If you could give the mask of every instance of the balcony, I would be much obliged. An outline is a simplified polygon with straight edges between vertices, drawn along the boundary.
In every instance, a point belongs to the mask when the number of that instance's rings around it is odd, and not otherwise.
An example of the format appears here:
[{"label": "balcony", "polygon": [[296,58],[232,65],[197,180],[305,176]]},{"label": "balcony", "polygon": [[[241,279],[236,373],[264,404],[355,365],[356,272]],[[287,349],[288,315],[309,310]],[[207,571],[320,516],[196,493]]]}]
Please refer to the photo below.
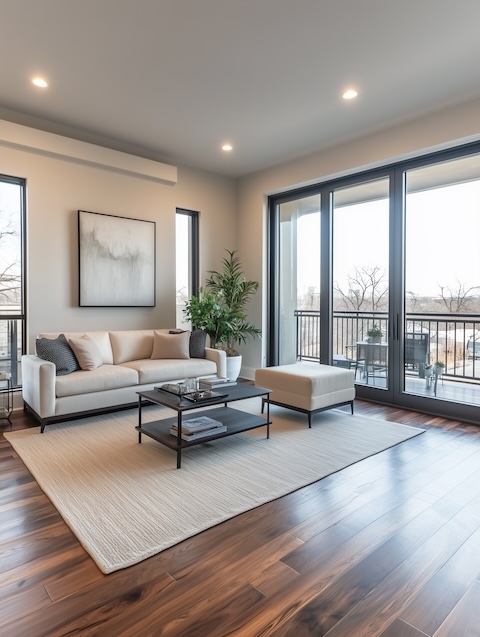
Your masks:
[{"label": "balcony", "polygon": [[[404,364],[405,392],[474,404],[480,403],[480,315],[435,314],[407,313],[406,318]],[[379,388],[387,386],[388,375],[386,335],[390,332],[387,312],[360,312],[338,311],[333,315],[333,363],[355,369],[357,385],[373,385]],[[296,360],[320,361],[320,312],[311,310],[295,310],[296,332]],[[365,355],[358,355],[361,350],[358,344],[368,340],[367,333],[375,325],[379,326],[384,335],[381,347],[385,350],[384,359],[379,361],[371,374],[366,367]],[[437,360],[444,364],[443,372],[436,386],[428,381],[425,365],[434,364]]]},{"label": "balcony", "polygon": [[21,319],[0,319],[0,372],[6,372],[11,374],[12,387],[17,388],[21,386],[21,367],[22,341],[21,334],[22,336]]}]

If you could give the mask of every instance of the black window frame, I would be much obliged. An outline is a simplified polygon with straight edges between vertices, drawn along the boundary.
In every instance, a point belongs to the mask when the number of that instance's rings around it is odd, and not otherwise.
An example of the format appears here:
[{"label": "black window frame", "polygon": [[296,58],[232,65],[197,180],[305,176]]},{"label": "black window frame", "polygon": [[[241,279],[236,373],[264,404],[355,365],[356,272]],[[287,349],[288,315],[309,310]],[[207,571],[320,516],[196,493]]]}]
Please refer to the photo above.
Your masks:
[{"label": "black window frame", "polygon": [[[8,321],[9,325],[8,329],[10,344],[10,363],[11,383],[13,390],[21,389],[21,373],[20,369],[21,357],[26,351],[26,327],[27,323],[26,300],[26,262],[27,258],[26,247],[26,179],[3,174],[0,174],[0,182],[16,185],[20,187],[20,259],[21,272],[20,297],[20,312],[4,312],[0,304],[0,321]],[[18,353],[18,333],[17,324],[20,320],[21,332],[21,351]]]},{"label": "black window frame", "polygon": [[176,208],[176,213],[177,215],[181,214],[189,217],[191,225],[190,229],[191,231],[191,270],[190,275],[192,288],[191,292],[192,296],[198,296],[199,288],[199,212],[197,211],[181,208]]}]

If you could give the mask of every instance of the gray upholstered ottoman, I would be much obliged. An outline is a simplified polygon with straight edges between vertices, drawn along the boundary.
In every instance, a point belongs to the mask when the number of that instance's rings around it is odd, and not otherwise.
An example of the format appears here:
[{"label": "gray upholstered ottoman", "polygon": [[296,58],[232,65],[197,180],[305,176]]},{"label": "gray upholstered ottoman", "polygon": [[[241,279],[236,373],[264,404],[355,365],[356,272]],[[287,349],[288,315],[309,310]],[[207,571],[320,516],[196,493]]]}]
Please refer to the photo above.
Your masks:
[{"label": "gray upholstered ottoman", "polygon": [[[346,404],[350,404],[353,415],[353,401],[355,397],[355,370],[308,362],[300,362],[292,364],[257,369],[255,373],[255,385],[272,390],[269,397],[270,403],[308,414],[308,426],[311,427],[311,414]],[[266,399],[262,399],[262,414],[264,407]]]}]

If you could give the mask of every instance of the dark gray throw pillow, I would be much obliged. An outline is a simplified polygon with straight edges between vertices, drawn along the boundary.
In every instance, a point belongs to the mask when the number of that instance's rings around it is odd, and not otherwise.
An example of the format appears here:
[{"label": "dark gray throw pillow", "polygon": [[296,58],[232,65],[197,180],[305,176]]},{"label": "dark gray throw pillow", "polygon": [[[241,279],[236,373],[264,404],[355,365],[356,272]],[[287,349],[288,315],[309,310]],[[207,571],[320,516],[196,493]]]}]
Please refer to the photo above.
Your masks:
[{"label": "dark gray throw pillow", "polygon": [[190,335],[189,348],[190,358],[205,358],[205,353],[206,341],[207,333],[202,330],[193,330]]},{"label": "dark gray throw pillow", "polygon": [[[207,333],[203,330],[193,330],[191,333],[189,343],[189,352],[190,358],[205,358],[205,354],[206,342]],[[171,334],[177,334],[182,333],[186,330],[178,329],[168,331]]]},{"label": "dark gray throw pillow", "polygon": [[37,355],[44,360],[55,363],[56,368],[56,375],[67,375],[77,370],[81,369],[73,351],[69,344],[67,339],[64,334],[60,334],[56,339],[40,338],[36,340],[36,349]]}]

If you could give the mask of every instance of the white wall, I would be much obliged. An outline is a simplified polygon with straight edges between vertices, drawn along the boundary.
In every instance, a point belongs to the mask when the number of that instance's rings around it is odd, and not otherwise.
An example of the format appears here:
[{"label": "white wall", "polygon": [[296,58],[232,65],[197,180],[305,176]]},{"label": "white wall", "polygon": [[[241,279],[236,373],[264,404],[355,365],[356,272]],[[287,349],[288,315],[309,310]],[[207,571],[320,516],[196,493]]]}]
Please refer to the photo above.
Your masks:
[{"label": "white wall", "polygon": [[[238,185],[238,247],[248,278],[259,280],[261,284],[261,293],[250,308],[249,319],[266,333],[266,282],[267,278],[266,263],[266,200],[268,195],[311,183],[321,182],[334,177],[352,173],[425,153],[480,139],[480,100],[477,99],[415,120],[397,125],[393,128],[363,137],[351,142],[318,152],[241,179]],[[243,360],[242,376],[253,378],[255,369],[265,364],[266,338],[261,341],[251,341],[242,348]]]},{"label": "white wall", "polygon": [[[171,327],[175,326],[175,209],[179,207],[200,211],[201,281],[205,278],[205,271],[220,267],[225,247],[236,247],[236,186],[234,180],[195,170],[179,167],[176,184],[125,174],[42,152],[37,152],[25,146],[5,145],[0,144],[0,173],[27,179],[27,272],[28,352],[34,351],[35,336],[42,331],[63,331]],[[156,308],[78,308],[78,274],[77,213],[78,209],[152,221],[156,221]],[[104,150],[98,148],[99,157]]]}]

